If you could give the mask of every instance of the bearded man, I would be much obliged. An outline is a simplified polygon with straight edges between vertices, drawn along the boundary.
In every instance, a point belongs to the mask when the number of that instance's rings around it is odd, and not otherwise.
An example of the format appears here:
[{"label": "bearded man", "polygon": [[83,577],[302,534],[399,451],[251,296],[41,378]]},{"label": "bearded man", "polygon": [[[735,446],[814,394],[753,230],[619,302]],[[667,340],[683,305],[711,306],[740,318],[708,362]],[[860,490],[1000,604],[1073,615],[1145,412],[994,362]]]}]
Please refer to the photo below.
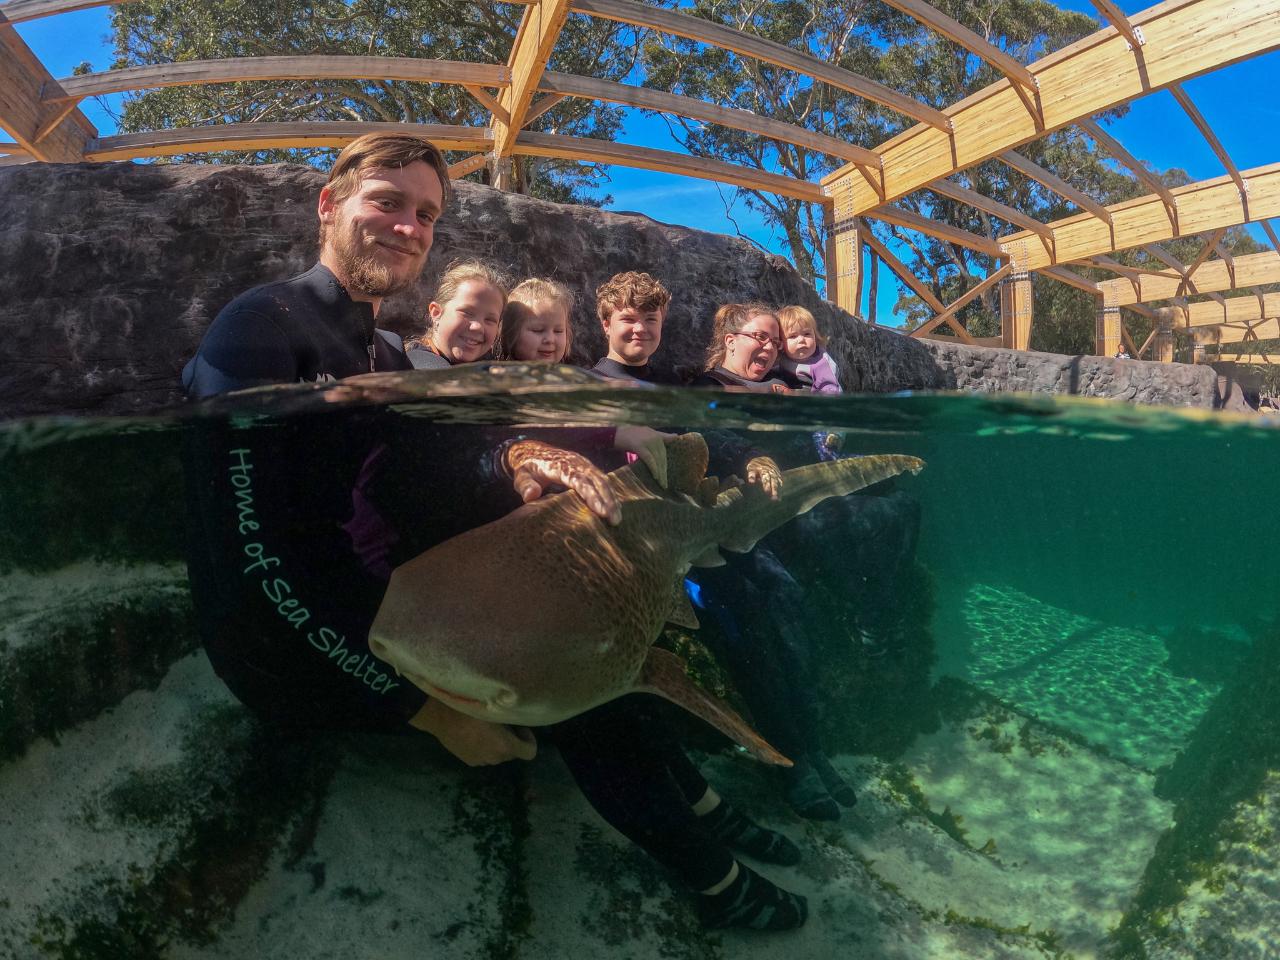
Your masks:
[{"label": "bearded man", "polygon": [[[341,425],[331,417],[299,417],[259,427],[211,418],[195,421],[185,446],[190,523],[189,574],[205,648],[218,674],[241,701],[266,718],[288,725],[386,729],[407,724],[435,735],[450,751],[472,765],[534,756],[533,735],[472,719],[428,698],[370,653],[366,637],[394,563],[535,498],[553,483],[575,490],[598,516],[616,523],[621,515],[602,472],[580,455],[525,436],[517,443],[509,431],[397,425],[375,411],[344,411]],[[375,326],[382,300],[418,281],[451,192],[447,164],[433,143],[406,134],[371,134],[356,139],[339,154],[319,195],[319,262],[299,276],[253,288],[219,312],[181,377],[188,397],[196,399],[267,384],[328,382],[368,372],[413,370],[400,338]],[[395,524],[408,490],[446,506],[415,518],[411,528]],[[572,439],[569,430],[548,438]]]}]

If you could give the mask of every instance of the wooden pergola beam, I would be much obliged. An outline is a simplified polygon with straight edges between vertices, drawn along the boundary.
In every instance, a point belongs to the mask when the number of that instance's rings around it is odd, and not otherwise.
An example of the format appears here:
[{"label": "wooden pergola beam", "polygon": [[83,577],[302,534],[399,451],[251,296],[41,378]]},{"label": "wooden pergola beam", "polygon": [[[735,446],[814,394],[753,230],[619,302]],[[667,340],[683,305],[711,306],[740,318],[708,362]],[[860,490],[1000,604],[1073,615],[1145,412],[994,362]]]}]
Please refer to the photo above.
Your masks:
[{"label": "wooden pergola beam", "polygon": [[[1221,163],[1244,195],[1246,188],[1239,171],[1224,147],[1194,103],[1178,83],[1168,85],[1168,89],[1204,138]],[[1247,195],[1244,198],[1247,205]]]},{"label": "wooden pergola beam", "polygon": [[1005,263],[946,307],[946,309],[909,334],[914,337],[922,337],[933,331],[938,326],[946,322],[967,342],[972,339],[963,327],[953,320],[960,310],[1004,278],[1012,272],[1012,264]]},{"label": "wooden pergola beam", "polygon": [[1038,86],[1035,78],[1026,66],[946,14],[921,0],[884,0],[887,4],[903,12],[977,56],[1034,94]]},{"label": "wooden pergola beam", "polygon": [[1135,29],[1128,19],[1112,0],[1091,0],[1092,4],[1113,27],[1124,37],[1132,49],[1136,50],[1143,45],[1144,41],[1140,30]]},{"label": "wooden pergola beam", "polygon": [[1158,315],[1167,319],[1177,328],[1198,327],[1226,323],[1243,323],[1280,317],[1280,292],[1258,296],[1246,296],[1227,299],[1221,303],[1213,302],[1203,302],[1158,308]]},{"label": "wooden pergola beam", "polygon": [[512,156],[517,135],[527,121],[527,115],[557,40],[567,20],[570,10],[570,0],[539,0],[526,8],[509,56],[510,84],[500,92],[500,103],[507,116],[504,120],[495,110],[493,118],[494,142],[493,155],[496,160]]},{"label": "wooden pergola beam", "polygon": [[73,103],[71,109],[42,102],[41,91],[58,84],[11,25],[0,22],[0,125],[32,159],[49,162],[77,162],[83,160],[86,143],[96,135],[96,130]]},{"label": "wooden pergola beam", "polygon": [[448,172],[451,180],[459,179],[485,167],[489,161],[487,154],[478,153],[449,165]]},{"label": "wooden pergola beam", "polygon": [[946,110],[954,128],[950,134],[928,125],[915,126],[877,148],[884,160],[884,186],[881,194],[868,185],[855,166],[845,166],[822,180],[837,201],[848,195],[845,207],[851,215],[859,215],[922,188],[961,169],[999,155],[1033,139],[1168,85],[1234,62],[1280,47],[1280,19],[1271,2],[1238,2],[1234,0],[1170,0],[1129,18],[1130,23],[1141,28],[1146,39],[1140,62],[1128,48],[1127,40],[1113,28],[1107,28],[1029,65],[1040,86],[1041,123],[1026,111],[1012,81],[1002,79]]},{"label": "wooden pergola beam", "polygon": [[971,233],[941,222],[929,219],[899,208],[886,206],[872,211],[868,217],[909,229],[998,258],[1006,257],[999,243],[986,237]]},{"label": "wooden pergola beam", "polygon": [[1088,119],[1082,119],[1077,123],[1104,151],[1131,171],[1141,184],[1154,194],[1158,195],[1165,204],[1171,223],[1177,228],[1177,202],[1174,196],[1162,182],[1135,157],[1114,138],[1093,121]]},{"label": "wooden pergola beam", "polygon": [[342,147],[363,134],[378,132],[410,133],[430,140],[443,150],[486,151],[492,142],[492,132],[486,127],[469,127],[448,125],[342,121],[294,121],[277,123],[260,122],[194,126],[100,138],[87,143],[84,159],[93,161],[118,160],[231,150],[253,151],[274,148],[321,147]]},{"label": "wooden pergola beam", "polygon": [[372,79],[440,83],[502,88],[510,83],[510,69],[504,65],[399,57],[318,55],[314,56],[268,56],[190,61],[132,67],[62,78],[56,82],[61,89],[47,91],[43,99],[48,102],[84,98],[112,93],[175,86],[266,80],[349,79]]},{"label": "wooden pergola beam", "polygon": [[1078,190],[1050,171],[1013,151],[1007,151],[999,156],[1003,163],[1027,177],[1066,199],[1082,210],[1100,218],[1106,222],[1110,223],[1110,213],[1103,204]]},{"label": "wooden pergola beam", "polygon": [[521,131],[514,145],[514,154],[611,164],[654,170],[734,185],[792,197],[809,202],[822,203],[824,198],[819,186],[814,183],[733,164],[672,152],[594,139]]},{"label": "wooden pergola beam", "polygon": [[700,18],[665,10],[629,0],[573,0],[572,11],[682,37],[735,52],[741,55],[789,69],[883,105],[949,135],[950,124],[946,114],[874,81],[781,44]]},{"label": "wooden pergola beam", "polygon": [[998,217],[1013,225],[1035,233],[1046,242],[1052,242],[1052,232],[1046,225],[1023,213],[999,201],[986,197],[978,192],[944,179],[930,184],[928,190]]},{"label": "wooden pergola beam", "polygon": [[[1027,245],[1028,269],[1035,270],[1054,263],[1066,263],[1181,236],[1206,232],[1280,214],[1280,163],[1241,172],[1248,187],[1249,211],[1244,211],[1240,192],[1229,175],[1190,184],[1171,190],[1178,207],[1179,228],[1176,232],[1165,214],[1164,200],[1159,196],[1150,195],[1110,206],[1112,221],[1111,227],[1094,217],[1082,215],[1050,223],[1055,235],[1055,255],[1035,244]],[[1025,243],[1036,235],[1027,232],[1000,238],[1001,246],[1007,250],[1015,243]]]},{"label": "wooden pergola beam", "polygon": [[1037,272],[1043,275],[1075,288],[1094,295],[1100,295],[1100,285],[1095,283],[1064,267],[1046,267]]},{"label": "wooden pergola beam", "polygon": [[833,156],[879,167],[879,155],[870,150],[788,123],[767,118],[746,110],[727,108],[689,97],[612,81],[553,72],[546,72],[538,88],[545,92],[592,99],[686,117],[752,133],[782,142],[805,147]]},{"label": "wooden pergola beam", "polygon": [[1271,340],[1280,337],[1280,320],[1269,318],[1246,325],[1200,328],[1195,331],[1195,340],[1199,343],[1211,342],[1221,344],[1231,344],[1262,340]]},{"label": "wooden pergola beam", "polygon": [[1246,288],[1260,284],[1280,282],[1280,253],[1272,250],[1234,258],[1230,263],[1223,260],[1208,260],[1184,281],[1161,276],[1144,276],[1132,282],[1121,280],[1104,280],[1102,286],[1114,285],[1117,304],[1122,306],[1163,300],[1187,294],[1217,292]]},{"label": "wooden pergola beam", "polygon": [[11,0],[0,5],[0,22],[17,23],[74,11],[122,3],[126,0]]},{"label": "wooden pergola beam", "polygon": [[874,254],[936,313],[943,313],[946,308],[931,290],[924,284],[882,243],[874,235],[870,229],[863,229],[863,239]]}]

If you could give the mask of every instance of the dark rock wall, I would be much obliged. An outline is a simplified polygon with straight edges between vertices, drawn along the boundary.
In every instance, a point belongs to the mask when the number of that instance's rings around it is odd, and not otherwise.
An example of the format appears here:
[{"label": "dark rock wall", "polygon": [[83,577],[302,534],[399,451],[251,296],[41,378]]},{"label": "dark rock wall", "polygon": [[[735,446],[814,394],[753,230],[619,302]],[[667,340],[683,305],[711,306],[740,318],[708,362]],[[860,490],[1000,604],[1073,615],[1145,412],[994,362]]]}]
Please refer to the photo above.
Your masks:
[{"label": "dark rock wall", "polygon": [[[54,413],[130,413],[160,409],[179,400],[178,374],[218,309],[245,288],[298,273],[315,259],[315,204],[323,175],[301,165],[230,166],[114,164],[28,164],[0,170],[0,417]],[[968,389],[1071,392],[1157,403],[1213,406],[1215,377],[1209,368],[1016,353],[915,341],[861,324],[819,297],[782,258],[764,254],[743,240],[658,223],[644,216],[549,203],[460,182],[455,203],[441,222],[427,270],[417,288],[386,302],[382,322],[400,334],[418,332],[437,276],[455,256],[489,259],[518,278],[545,275],[569,284],[581,297],[574,321],[579,360],[600,355],[604,342],[594,318],[594,287],[623,269],[649,270],[674,292],[661,361],[672,367],[699,367],[717,305],[745,298],[807,305],[833,337],[832,347],[853,390]]]}]

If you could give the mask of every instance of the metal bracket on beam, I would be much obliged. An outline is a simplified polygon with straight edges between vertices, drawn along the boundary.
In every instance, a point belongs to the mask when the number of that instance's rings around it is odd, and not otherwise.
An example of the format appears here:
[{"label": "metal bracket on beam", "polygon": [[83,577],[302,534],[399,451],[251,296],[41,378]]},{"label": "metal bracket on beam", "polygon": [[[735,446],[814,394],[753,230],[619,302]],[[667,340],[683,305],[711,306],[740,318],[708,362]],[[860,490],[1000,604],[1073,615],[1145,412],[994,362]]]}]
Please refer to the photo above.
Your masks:
[{"label": "metal bracket on beam", "polygon": [[827,228],[827,236],[830,238],[835,238],[854,231],[860,226],[858,218],[853,217],[836,220],[833,220]]},{"label": "metal bracket on beam", "polygon": [[[1133,38],[1139,46],[1144,46],[1146,41],[1141,27],[1136,25],[1131,25],[1130,28]],[[1132,52],[1133,48],[1132,43],[1126,38],[1126,49]]]}]

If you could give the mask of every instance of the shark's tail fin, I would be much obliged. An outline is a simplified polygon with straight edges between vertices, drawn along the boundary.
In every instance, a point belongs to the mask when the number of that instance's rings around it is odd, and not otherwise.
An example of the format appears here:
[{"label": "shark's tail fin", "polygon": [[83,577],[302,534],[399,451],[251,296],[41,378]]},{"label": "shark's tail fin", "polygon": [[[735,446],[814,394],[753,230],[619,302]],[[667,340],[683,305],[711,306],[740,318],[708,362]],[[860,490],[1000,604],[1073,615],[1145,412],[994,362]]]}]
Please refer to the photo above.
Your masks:
[{"label": "shark's tail fin", "polygon": [[747,552],[763,537],[792,518],[806,512],[824,499],[850,493],[905,472],[917,473],[925,466],[924,460],[904,455],[872,455],[818,463],[785,471],[778,499],[773,501],[757,484],[744,484],[722,492],[717,499],[716,508],[722,532],[718,539],[723,548],[737,552]]}]

